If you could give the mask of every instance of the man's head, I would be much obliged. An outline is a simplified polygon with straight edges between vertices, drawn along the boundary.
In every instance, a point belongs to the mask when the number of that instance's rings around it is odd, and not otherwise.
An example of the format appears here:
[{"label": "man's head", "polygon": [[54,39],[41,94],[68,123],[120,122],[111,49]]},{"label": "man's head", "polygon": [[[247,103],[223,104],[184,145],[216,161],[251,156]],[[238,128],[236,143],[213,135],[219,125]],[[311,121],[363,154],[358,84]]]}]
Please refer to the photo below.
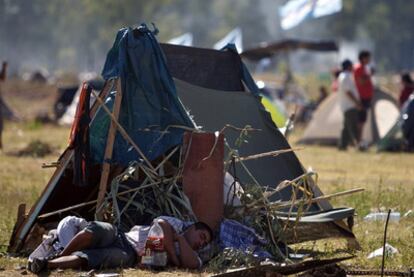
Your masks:
[{"label": "man's head", "polygon": [[359,53],[358,58],[361,64],[364,65],[369,64],[369,63],[371,59],[371,53],[369,51],[365,50],[364,50]]},{"label": "man's head", "polygon": [[184,232],[184,236],[190,245],[193,250],[198,250],[204,247],[213,240],[213,232],[212,230],[206,223],[202,222],[197,222],[192,225]]},{"label": "man's head", "polygon": [[342,70],[345,71],[351,71],[353,67],[353,66],[352,62],[348,59],[347,59],[343,61],[342,64]]}]

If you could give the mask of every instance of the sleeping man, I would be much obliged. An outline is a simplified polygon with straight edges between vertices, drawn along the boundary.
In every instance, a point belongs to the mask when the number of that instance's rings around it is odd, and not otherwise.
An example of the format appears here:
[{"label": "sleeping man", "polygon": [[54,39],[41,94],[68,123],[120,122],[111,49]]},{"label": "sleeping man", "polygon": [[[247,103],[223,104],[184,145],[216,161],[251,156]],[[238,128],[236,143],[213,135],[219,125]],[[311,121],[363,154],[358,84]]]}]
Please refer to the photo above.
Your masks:
[{"label": "sleeping man", "polygon": [[[36,273],[49,269],[65,269],[69,268],[76,269],[96,269],[124,267],[122,268],[133,267],[139,264],[144,252],[145,245],[149,230],[151,226],[135,226],[127,233],[122,232],[113,225],[109,223],[97,221],[87,222],[79,218],[73,217],[67,217],[61,221],[61,225],[69,220],[76,223],[75,225],[60,231],[58,226],[58,238],[64,247],[62,251],[58,255],[53,258],[46,258],[36,257],[29,260],[29,270]],[[201,267],[202,262],[197,251],[201,250],[212,241],[213,233],[209,226],[202,222],[185,222],[173,217],[162,216],[155,219],[164,231],[164,246],[167,253],[168,261],[170,265],[183,268],[194,269]],[[74,236],[66,245],[65,241],[72,231]]]}]

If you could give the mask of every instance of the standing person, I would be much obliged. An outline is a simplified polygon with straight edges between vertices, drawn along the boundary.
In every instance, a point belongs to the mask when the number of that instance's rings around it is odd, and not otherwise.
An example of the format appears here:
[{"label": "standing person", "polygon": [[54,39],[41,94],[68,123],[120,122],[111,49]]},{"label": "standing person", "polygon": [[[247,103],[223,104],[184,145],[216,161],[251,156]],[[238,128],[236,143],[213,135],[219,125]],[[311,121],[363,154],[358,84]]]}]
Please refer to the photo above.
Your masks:
[{"label": "standing person", "polygon": [[346,150],[348,145],[351,144],[358,145],[359,142],[358,131],[359,113],[362,107],[352,74],[353,66],[351,60],[346,60],[342,62],[342,69],[343,69],[338,78],[338,99],[340,107],[343,113],[344,120],[340,140],[338,146],[339,150]]},{"label": "standing person", "polygon": [[401,73],[401,78],[402,88],[400,93],[399,100],[400,107],[402,107],[409,97],[414,91],[414,83],[409,73],[403,73],[402,75]]},{"label": "standing person", "polygon": [[362,133],[364,125],[367,119],[368,112],[370,108],[372,99],[374,93],[374,89],[372,81],[371,71],[368,67],[371,60],[371,52],[364,50],[358,54],[359,63],[355,66],[354,71],[354,77],[356,86],[362,106],[362,108],[359,113],[358,136],[358,140],[360,141],[362,137]]},{"label": "standing person", "polygon": [[[0,90],[0,151],[2,150],[3,146],[2,140],[2,136],[4,121],[3,116],[4,118],[4,113],[3,109],[4,104],[1,93],[1,88]],[[5,60],[2,64],[2,68],[0,72],[0,82],[4,82],[6,80],[7,74],[7,63]]]}]

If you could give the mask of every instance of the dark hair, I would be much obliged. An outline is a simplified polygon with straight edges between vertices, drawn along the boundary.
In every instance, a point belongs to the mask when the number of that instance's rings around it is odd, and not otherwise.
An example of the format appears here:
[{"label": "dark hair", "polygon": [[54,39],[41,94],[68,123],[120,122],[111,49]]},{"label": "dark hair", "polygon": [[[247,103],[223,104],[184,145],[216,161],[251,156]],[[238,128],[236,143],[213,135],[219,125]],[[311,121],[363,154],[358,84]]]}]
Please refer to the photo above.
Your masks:
[{"label": "dark hair", "polygon": [[342,70],[346,70],[350,67],[352,67],[352,62],[348,59],[347,59],[343,61],[341,65],[342,65]]},{"label": "dark hair", "polygon": [[214,236],[213,230],[205,223],[200,221],[198,221],[193,224],[196,230],[207,230],[210,235],[211,240],[213,240]]},{"label": "dark hair", "polygon": [[369,58],[371,55],[370,51],[366,50],[362,50],[361,52],[360,50],[358,57],[359,61],[362,61],[362,59],[367,58]]},{"label": "dark hair", "polygon": [[404,83],[405,82],[409,84],[413,84],[414,83],[412,79],[410,74],[408,72],[404,72],[406,73],[401,74],[401,79]]}]

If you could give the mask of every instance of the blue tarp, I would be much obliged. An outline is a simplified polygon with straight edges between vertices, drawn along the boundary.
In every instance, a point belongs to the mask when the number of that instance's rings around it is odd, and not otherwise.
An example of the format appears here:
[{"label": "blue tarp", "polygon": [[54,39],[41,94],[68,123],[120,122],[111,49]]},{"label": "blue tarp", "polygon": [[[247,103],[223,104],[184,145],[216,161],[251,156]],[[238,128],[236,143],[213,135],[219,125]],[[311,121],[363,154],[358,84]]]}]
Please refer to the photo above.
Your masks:
[{"label": "blue tarp", "polygon": [[[143,24],[137,29],[127,28],[121,29],[118,33],[112,48],[108,53],[102,75],[105,80],[121,77],[123,95],[119,117],[119,122],[133,140],[140,148],[149,160],[156,158],[172,147],[181,143],[184,130],[180,128],[168,128],[168,126],[175,125],[193,127],[192,121],[182,106],[177,96],[175,85],[166,65],[165,59],[153,32]],[[103,109],[100,109],[91,125],[90,132],[90,143],[93,162],[102,163],[104,155],[110,119]],[[113,156],[111,162],[126,165],[133,160],[139,160],[139,156],[136,150],[117,132],[114,145]],[[116,91],[112,91],[105,101],[108,107],[112,110]]]}]

